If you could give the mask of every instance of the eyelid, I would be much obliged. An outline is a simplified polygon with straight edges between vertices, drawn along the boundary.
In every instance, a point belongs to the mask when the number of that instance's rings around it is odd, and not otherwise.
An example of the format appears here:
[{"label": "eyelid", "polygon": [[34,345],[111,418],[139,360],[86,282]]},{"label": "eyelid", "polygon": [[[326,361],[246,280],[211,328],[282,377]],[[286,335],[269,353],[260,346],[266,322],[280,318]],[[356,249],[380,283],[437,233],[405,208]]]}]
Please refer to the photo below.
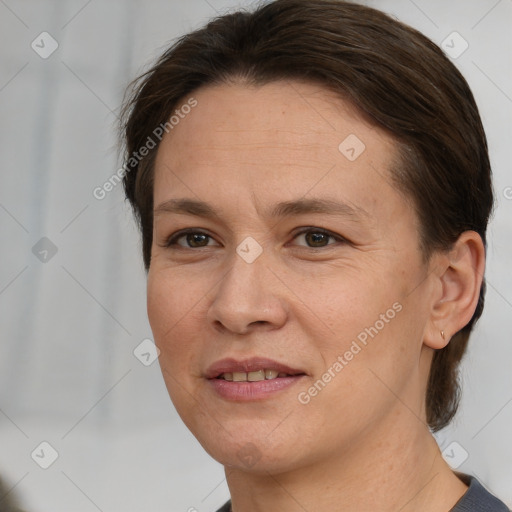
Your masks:
[{"label": "eyelid", "polygon": [[[309,232],[320,233],[324,235],[334,239],[340,243],[348,243],[347,239],[340,235],[323,228],[312,226],[308,226],[306,227],[298,228],[298,230],[294,232],[293,236],[293,240],[298,237],[298,236]],[[314,250],[319,249],[324,249],[335,244],[328,244],[325,246],[319,247],[299,246],[301,247]]]},{"label": "eyelid", "polygon": [[[187,249],[201,249],[202,247],[195,248],[179,245],[176,241],[188,234],[197,234],[206,235],[210,239],[214,240],[214,237],[202,229],[194,228],[185,228],[174,233],[167,237],[161,247],[170,248],[175,247]],[[208,245],[203,247],[209,247]]]},{"label": "eyelid", "polygon": [[[199,249],[208,247],[210,246],[196,247],[190,247],[179,245],[176,241],[188,234],[198,234],[205,235],[210,239],[215,240],[215,238],[203,229],[195,228],[185,228],[174,233],[167,237],[161,247],[168,248],[175,247],[187,249]],[[294,240],[301,235],[310,232],[320,233],[334,239],[340,243],[350,243],[347,239],[340,235],[323,228],[312,226],[304,226],[306,227],[297,228],[293,233],[292,240]],[[306,245],[300,245],[300,247],[313,250],[323,249],[335,244],[327,244],[326,246],[316,247],[310,247]]]}]

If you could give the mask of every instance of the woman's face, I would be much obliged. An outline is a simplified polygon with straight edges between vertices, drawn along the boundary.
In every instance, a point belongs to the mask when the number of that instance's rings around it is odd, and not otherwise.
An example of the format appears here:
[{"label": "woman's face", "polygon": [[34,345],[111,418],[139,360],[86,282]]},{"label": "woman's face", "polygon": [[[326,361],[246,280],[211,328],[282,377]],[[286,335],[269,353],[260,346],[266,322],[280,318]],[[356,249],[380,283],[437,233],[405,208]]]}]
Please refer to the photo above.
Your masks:
[{"label": "woman's face", "polygon": [[414,210],[389,179],[394,157],[394,143],[384,132],[362,120],[346,103],[319,86],[296,82],[276,82],[256,88],[243,85],[220,85],[201,88],[192,95],[198,103],[163,138],[156,159],[154,189],[154,235],[148,281],[148,313],[155,340],[161,352],[159,360],[171,399],[185,424],[214,458],[226,465],[254,471],[283,471],[342,453],[360,442],[396,433],[423,415],[423,400],[432,352],[421,343],[429,323],[429,300],[435,288],[419,251],[418,227]]}]

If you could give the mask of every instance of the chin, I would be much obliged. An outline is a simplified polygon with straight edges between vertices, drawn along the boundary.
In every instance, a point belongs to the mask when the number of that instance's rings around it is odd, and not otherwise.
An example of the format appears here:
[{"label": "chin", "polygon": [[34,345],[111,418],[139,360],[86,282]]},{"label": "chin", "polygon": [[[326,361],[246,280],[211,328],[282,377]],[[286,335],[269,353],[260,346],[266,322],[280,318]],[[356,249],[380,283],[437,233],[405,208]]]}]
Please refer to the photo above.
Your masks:
[{"label": "chin", "polygon": [[[224,430],[218,424],[216,428],[201,429],[201,433],[194,429],[192,432],[207,453],[214,459],[226,467],[256,474],[277,474],[287,471],[293,466],[300,464],[299,458],[303,458],[306,452],[305,447],[301,444],[301,450],[297,452],[298,441],[293,439],[293,435],[282,435],[273,441],[269,439],[269,433],[273,429],[262,428],[260,432],[254,430],[249,434],[247,430],[231,428]],[[231,431],[240,432],[240,435],[229,435]]]},{"label": "chin", "polygon": [[232,449],[226,448],[221,449],[215,448],[211,451],[207,450],[210,456],[216,460],[228,470],[237,470],[249,473],[266,475],[270,474],[274,475],[286,472],[296,465],[285,452],[281,453],[270,449],[262,451],[249,441],[244,445],[238,445]]}]

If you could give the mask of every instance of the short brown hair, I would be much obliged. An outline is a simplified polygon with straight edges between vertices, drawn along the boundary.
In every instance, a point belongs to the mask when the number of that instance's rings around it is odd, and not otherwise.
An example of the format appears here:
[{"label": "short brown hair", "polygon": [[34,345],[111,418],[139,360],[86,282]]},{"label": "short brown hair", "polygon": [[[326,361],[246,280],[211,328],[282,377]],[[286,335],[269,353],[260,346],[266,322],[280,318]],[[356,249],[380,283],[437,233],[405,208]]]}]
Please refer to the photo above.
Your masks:
[{"label": "short brown hair", "polygon": [[[200,86],[235,81],[257,85],[279,80],[304,80],[323,85],[354,105],[360,113],[395,139],[400,157],[400,165],[390,171],[398,188],[412,200],[420,222],[419,241],[426,262],[435,250],[448,250],[464,230],[478,231],[486,247],[486,228],[493,205],[491,174],[486,138],[476,104],[467,82],[438,46],[416,30],[375,9],[341,0],[276,0],[259,7],[252,12],[240,11],[216,17],[201,29],[183,36],[164,53],[153,67],[133,82],[130,97],[125,101],[121,123],[125,161],[124,189],[141,228],[144,265],[147,271],[150,267],[153,223],[153,167],[158,144],[144,159],[133,161],[132,154],[145,144],[155,127],[162,126],[180,102]],[[427,423],[433,432],[445,427],[457,412],[460,396],[457,367],[466,349],[472,327],[484,309],[485,279],[475,312],[470,322],[454,335],[446,347],[435,352],[431,367],[426,398]]]}]

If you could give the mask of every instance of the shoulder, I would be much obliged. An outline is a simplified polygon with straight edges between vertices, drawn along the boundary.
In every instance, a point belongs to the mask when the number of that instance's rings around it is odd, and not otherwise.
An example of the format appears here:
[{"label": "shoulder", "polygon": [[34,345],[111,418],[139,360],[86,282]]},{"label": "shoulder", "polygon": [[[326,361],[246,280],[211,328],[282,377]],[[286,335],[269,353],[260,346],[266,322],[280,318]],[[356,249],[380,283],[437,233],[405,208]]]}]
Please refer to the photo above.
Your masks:
[{"label": "shoulder", "polygon": [[[487,491],[479,481],[475,477],[461,473],[457,473],[460,479],[464,481],[469,486],[465,494],[459,500],[449,512],[511,512],[509,508],[499,499]],[[220,508],[215,512],[231,512],[231,501],[228,501]]]},{"label": "shoulder", "polygon": [[486,490],[480,482],[473,476],[461,473],[457,473],[457,476],[469,486],[466,492],[459,500],[450,512],[510,512],[510,510],[503,502]]},{"label": "shoulder", "polygon": [[[475,477],[461,473],[457,473],[459,477],[469,486],[465,494],[459,500],[449,512],[511,512],[509,508],[500,500],[486,490],[480,482]],[[231,501],[228,501],[219,509],[215,512],[231,512]]]},{"label": "shoulder", "polygon": [[222,507],[217,510],[216,512],[231,512],[231,502],[229,499],[229,501],[225,503]]}]

